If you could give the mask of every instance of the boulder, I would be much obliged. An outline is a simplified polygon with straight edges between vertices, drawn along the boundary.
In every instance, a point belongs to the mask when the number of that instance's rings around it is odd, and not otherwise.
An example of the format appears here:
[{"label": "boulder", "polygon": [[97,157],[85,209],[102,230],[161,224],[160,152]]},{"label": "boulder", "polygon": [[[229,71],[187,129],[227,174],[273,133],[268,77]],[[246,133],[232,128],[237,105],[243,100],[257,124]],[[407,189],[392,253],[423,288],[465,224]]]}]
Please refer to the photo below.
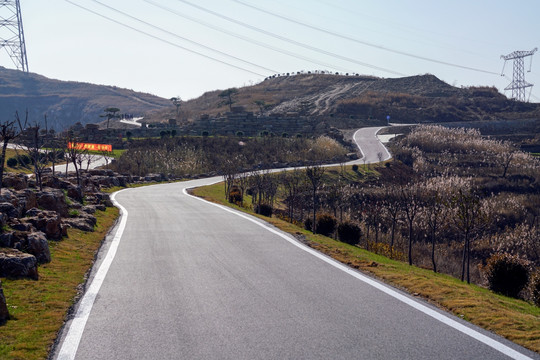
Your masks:
[{"label": "boulder", "polygon": [[83,200],[83,193],[80,187],[74,185],[70,185],[67,189],[67,195],[68,197],[77,201],[80,202]]},{"label": "boulder", "polygon": [[20,251],[12,249],[3,249],[0,253],[0,277],[20,278],[24,277],[36,280],[39,278],[37,265],[38,263],[36,257],[33,255],[24,253]]},{"label": "boulder", "polygon": [[12,203],[8,202],[1,202],[0,205],[0,212],[6,214],[8,217],[13,218],[17,218],[21,216],[19,209],[16,208]]},{"label": "boulder", "polygon": [[96,211],[96,205],[86,205],[82,207],[81,210],[82,211],[88,214],[94,214]]},{"label": "boulder", "polygon": [[93,232],[94,230],[94,226],[88,221],[85,218],[79,217],[75,218],[69,218],[63,219],[63,223],[68,225],[71,227],[84,231],[89,232]]},{"label": "boulder", "polygon": [[13,241],[13,233],[11,232],[6,232],[8,233],[4,233],[0,234],[0,248],[8,248],[12,247]]},{"label": "boulder", "polygon": [[0,325],[1,325],[5,324],[8,319],[9,321],[9,314],[7,306],[7,302],[3,292],[1,281],[0,282]]},{"label": "boulder", "polygon": [[35,256],[39,264],[45,263],[49,263],[51,261],[51,257],[48,242],[45,233],[39,231],[27,234],[27,241],[26,252]]},{"label": "boulder", "polygon": [[16,174],[4,173],[4,176],[2,180],[2,187],[11,188],[15,189],[16,190],[21,190],[27,188],[28,185],[27,176],[23,174]]},{"label": "boulder", "polygon": [[40,209],[32,208],[27,213],[27,217],[20,220],[23,223],[27,223],[31,224],[38,230],[45,233],[46,237],[53,240],[61,240],[64,232],[62,226],[62,219],[58,213],[54,211],[38,210]]},{"label": "boulder", "polygon": [[37,201],[38,207],[48,210],[55,211],[59,214],[64,217],[68,216],[68,207],[66,202],[64,193],[60,190],[49,189],[51,191],[44,191],[37,193]]},{"label": "boulder", "polygon": [[22,212],[25,212],[30,209],[36,207],[37,207],[37,199],[35,191],[34,191],[30,189],[24,189],[17,192],[17,196],[21,205],[21,207],[24,211]]}]

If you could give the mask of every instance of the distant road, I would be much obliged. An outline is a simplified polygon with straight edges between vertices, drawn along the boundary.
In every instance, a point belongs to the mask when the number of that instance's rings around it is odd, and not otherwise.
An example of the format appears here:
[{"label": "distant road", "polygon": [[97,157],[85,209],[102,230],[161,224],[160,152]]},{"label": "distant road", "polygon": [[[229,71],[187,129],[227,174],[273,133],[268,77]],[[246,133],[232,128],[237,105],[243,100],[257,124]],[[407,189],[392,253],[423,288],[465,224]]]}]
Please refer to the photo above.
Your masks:
[{"label": "distant road", "polygon": [[[122,211],[122,219],[103,245],[82,300],[78,304],[74,318],[68,322],[53,359],[232,359],[487,359],[539,359],[538,355],[490,333],[473,326],[428,304],[345,266],[303,245],[287,234],[254,217],[187,195],[185,189],[222,181],[220,177],[122,190],[113,196]],[[368,160],[377,158],[378,144],[364,134],[374,134],[376,129],[359,131],[355,136]]]}]

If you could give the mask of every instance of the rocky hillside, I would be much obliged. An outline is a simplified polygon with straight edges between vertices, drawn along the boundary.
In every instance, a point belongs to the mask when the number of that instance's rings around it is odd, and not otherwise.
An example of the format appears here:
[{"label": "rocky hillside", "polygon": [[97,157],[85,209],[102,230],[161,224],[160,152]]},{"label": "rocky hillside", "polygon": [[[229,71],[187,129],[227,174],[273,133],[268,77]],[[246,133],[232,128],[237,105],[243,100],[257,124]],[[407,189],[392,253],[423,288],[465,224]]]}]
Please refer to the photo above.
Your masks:
[{"label": "rocky hillside", "polygon": [[143,115],[150,111],[167,108],[171,105],[169,100],[152,95],[109,86],[103,86],[77,82],[68,82],[50,79],[40,75],[0,67],[0,116],[2,120],[12,119],[16,111],[23,113],[28,109],[30,122],[41,121],[46,113],[49,122],[49,126],[58,131],[66,128],[77,122],[84,124],[91,123],[97,123],[103,120],[99,116],[106,107],[115,107],[120,109],[121,113]]},{"label": "rocky hillside", "polygon": [[[261,107],[254,102],[264,102],[265,106],[262,110],[262,114],[269,116],[283,115],[319,118],[323,121],[339,123],[338,119],[358,119],[384,121],[389,114],[393,121],[405,123],[491,120],[500,119],[523,119],[540,118],[540,105],[531,103],[517,103],[510,100],[491,87],[480,87],[458,88],[450,85],[431,75],[425,75],[388,79],[354,75],[348,76],[310,73],[271,77],[256,85],[240,88],[235,97],[236,103],[257,114],[261,113]],[[230,109],[225,105],[221,104],[220,91],[216,90],[184,103],[179,118],[185,121],[196,121],[203,114],[214,116],[225,113]],[[151,115],[151,120],[160,122],[175,117],[175,111],[172,107],[165,111],[160,111]]]}]

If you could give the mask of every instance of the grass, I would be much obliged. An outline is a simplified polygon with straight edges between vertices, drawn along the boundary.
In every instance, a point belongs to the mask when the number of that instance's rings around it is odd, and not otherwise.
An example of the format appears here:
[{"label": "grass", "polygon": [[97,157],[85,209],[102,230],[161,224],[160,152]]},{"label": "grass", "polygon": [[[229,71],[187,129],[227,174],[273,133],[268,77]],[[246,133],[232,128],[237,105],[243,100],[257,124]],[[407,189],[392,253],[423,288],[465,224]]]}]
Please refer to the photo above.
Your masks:
[{"label": "grass", "polygon": [[85,276],[92,265],[94,257],[107,233],[117,219],[119,212],[117,208],[107,208],[106,212],[96,211],[98,223],[94,232],[85,232],[71,228],[68,233],[68,238],[58,242],[49,242],[53,262],[39,266],[39,273],[40,277],[38,281],[20,279],[16,280],[2,278],[2,286],[6,297],[11,318],[4,326],[0,326],[0,359],[29,360],[46,359],[69,310],[79,293],[79,285],[84,282]]},{"label": "grass", "polygon": [[448,275],[436,273],[372,253],[358,247],[349,245],[320,235],[315,235],[304,229],[279,219],[260,216],[255,214],[251,210],[227,203],[224,198],[224,187],[221,183],[194,189],[193,193],[208,200],[238,209],[252,214],[261,218],[288,233],[305,236],[309,246],[330,256],[339,261],[352,267],[375,276],[390,284],[422,298],[470,322],[504,337],[533,351],[540,352],[540,308],[525,301],[499,295],[479,286],[466,284]]}]

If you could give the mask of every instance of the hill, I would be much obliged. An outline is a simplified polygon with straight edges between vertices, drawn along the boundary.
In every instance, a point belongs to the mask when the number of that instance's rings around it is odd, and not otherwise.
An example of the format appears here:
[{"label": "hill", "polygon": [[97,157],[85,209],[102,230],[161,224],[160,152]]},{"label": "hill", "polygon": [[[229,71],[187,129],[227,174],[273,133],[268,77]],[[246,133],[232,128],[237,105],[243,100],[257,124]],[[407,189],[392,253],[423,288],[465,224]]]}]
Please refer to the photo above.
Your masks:
[{"label": "hill", "polygon": [[7,69],[0,66],[0,115],[2,120],[13,119],[16,110],[21,114],[28,110],[29,114],[29,122],[42,121],[44,114],[47,115],[49,127],[58,131],[66,128],[77,122],[84,124],[103,121],[99,116],[106,107],[115,107],[120,109],[121,113],[143,115],[152,110],[163,109],[171,105],[170,101],[153,95],[120,88],[112,86],[104,86],[78,82],[69,82],[50,79],[37,74]]},{"label": "hill", "polygon": [[[301,74],[273,76],[256,85],[239,88],[233,105],[242,105],[247,111],[266,116],[300,116],[318,119],[342,127],[359,120],[374,120],[382,123],[386,121],[386,116],[390,114],[392,121],[404,123],[416,122],[445,122],[491,120],[540,119],[540,104],[521,103],[510,100],[493,87],[476,87],[460,88],[452,86],[430,74],[399,78],[381,78],[354,75],[350,76],[315,73],[301,73]],[[204,113],[212,117],[217,117],[229,111],[228,106],[221,104],[220,90],[204,93],[201,97],[183,103],[179,117],[184,122],[197,121]],[[175,110],[171,108],[166,111],[161,111],[151,114],[150,121],[161,121],[175,117]],[[264,102],[264,108],[257,106],[254,101]]]}]

